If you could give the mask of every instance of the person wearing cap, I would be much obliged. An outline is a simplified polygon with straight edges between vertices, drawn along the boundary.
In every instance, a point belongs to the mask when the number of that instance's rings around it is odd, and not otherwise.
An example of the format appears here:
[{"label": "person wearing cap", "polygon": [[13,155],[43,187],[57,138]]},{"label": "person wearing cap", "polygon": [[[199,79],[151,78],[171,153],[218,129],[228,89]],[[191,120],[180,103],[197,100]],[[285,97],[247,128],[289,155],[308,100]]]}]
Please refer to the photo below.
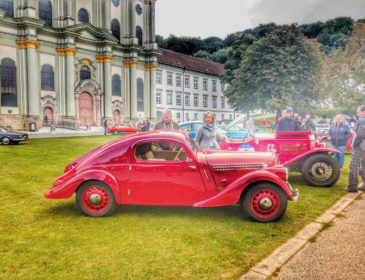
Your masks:
[{"label": "person wearing cap", "polygon": [[286,112],[285,117],[281,118],[278,123],[276,131],[278,132],[281,131],[296,131],[300,130],[298,124],[296,120],[292,118],[293,114],[293,109],[290,107],[289,106],[286,110]]}]

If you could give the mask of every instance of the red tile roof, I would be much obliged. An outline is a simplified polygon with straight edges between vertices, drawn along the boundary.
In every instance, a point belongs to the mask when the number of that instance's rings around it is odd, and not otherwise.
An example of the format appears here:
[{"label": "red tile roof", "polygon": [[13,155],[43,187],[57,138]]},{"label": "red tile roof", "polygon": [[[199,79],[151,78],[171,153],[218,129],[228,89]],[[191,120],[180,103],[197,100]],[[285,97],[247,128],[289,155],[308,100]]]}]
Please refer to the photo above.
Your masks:
[{"label": "red tile roof", "polygon": [[190,56],[172,51],[167,49],[159,48],[162,54],[159,58],[159,63],[183,68],[183,67],[189,70],[197,71],[203,73],[214,75],[220,75],[224,74],[225,70],[223,64],[213,62]]}]

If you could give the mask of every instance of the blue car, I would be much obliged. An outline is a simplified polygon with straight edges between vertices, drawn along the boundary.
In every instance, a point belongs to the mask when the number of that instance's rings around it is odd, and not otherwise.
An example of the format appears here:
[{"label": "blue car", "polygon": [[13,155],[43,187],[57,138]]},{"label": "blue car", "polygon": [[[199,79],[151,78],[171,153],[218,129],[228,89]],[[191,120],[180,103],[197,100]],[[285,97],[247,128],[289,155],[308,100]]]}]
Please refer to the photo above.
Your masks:
[{"label": "blue car", "polygon": [[202,121],[194,121],[190,122],[184,122],[179,124],[179,130],[184,131],[191,135],[194,139],[196,136],[196,134],[199,127],[202,123]]}]

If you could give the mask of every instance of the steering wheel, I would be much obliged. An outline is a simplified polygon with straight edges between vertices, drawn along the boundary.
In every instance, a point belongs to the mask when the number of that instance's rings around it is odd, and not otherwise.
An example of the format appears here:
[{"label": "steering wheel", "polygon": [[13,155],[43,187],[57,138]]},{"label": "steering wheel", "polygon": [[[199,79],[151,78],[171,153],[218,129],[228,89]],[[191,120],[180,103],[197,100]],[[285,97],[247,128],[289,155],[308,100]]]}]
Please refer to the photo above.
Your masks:
[{"label": "steering wheel", "polygon": [[179,156],[181,153],[183,149],[180,147],[180,149],[177,153],[173,160],[173,161],[177,161]]}]

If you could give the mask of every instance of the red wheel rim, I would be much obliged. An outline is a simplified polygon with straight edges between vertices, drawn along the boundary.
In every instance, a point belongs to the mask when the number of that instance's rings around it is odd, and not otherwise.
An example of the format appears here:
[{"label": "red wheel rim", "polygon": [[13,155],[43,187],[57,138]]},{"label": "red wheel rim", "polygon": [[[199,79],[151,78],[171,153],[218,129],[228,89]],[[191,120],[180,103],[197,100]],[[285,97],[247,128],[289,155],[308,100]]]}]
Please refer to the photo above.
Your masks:
[{"label": "red wheel rim", "polygon": [[279,211],[281,203],[279,195],[274,191],[270,189],[264,189],[257,191],[253,196],[251,200],[251,208],[255,215],[261,218],[268,218],[272,217]]},{"label": "red wheel rim", "polygon": [[110,199],[109,194],[104,188],[97,186],[90,186],[83,191],[82,196],[82,202],[85,208],[89,211],[93,213],[99,213],[105,210],[108,206],[110,202]]}]

